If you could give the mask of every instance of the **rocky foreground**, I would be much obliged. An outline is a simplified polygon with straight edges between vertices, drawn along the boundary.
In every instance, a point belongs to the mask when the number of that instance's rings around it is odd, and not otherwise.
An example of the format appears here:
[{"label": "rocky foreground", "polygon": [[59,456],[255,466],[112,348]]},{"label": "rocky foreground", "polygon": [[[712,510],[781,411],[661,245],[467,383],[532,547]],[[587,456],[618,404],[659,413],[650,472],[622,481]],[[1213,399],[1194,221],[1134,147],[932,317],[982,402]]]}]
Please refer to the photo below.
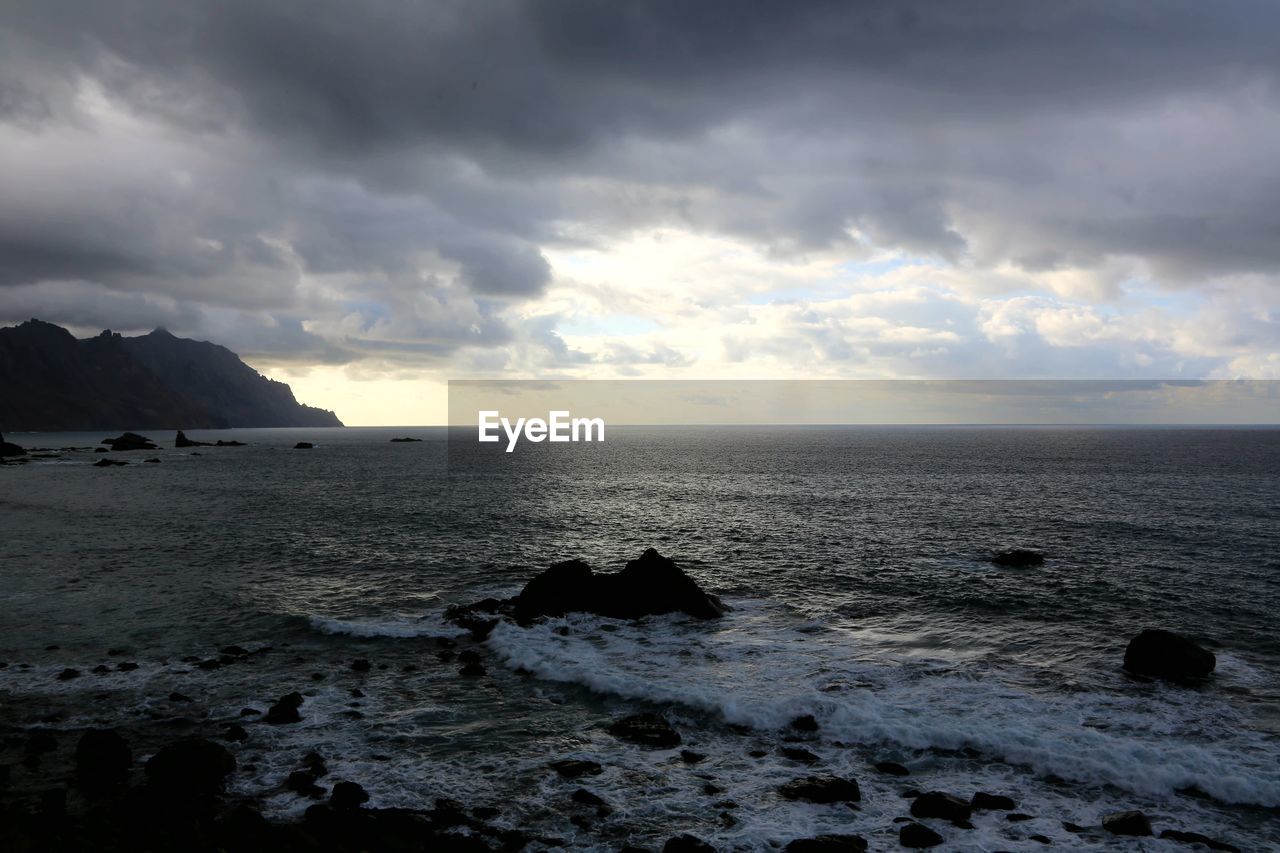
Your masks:
[{"label": "rocky foreground", "polygon": [[[8,730],[0,742],[0,849],[18,851],[180,850],[185,851],[513,851],[574,846],[566,840],[516,826],[495,806],[440,799],[425,809],[373,808],[358,779],[335,778],[318,752],[300,756],[283,789],[312,803],[299,820],[268,820],[255,801],[227,796],[228,783],[247,768],[243,748],[257,726],[293,726],[308,714],[307,693],[295,690],[277,697],[263,712],[247,706],[236,721],[172,719],[187,730],[182,736],[156,736],[165,726],[125,730],[95,729],[72,731],[46,726]],[[702,589],[673,562],[651,548],[616,574],[598,574],[580,562],[558,563],[530,581],[518,597],[450,609],[449,617],[472,632],[469,640],[438,639],[437,663],[457,668],[460,680],[486,677],[484,639],[501,618],[525,625],[544,616],[581,611],[635,618],[654,613],[684,612],[699,618],[719,619],[730,610]],[[976,819],[1017,824],[1036,817],[1019,811],[1016,798],[1005,793],[922,790],[911,786],[908,767],[883,761],[869,766],[868,773],[901,778],[901,815],[876,838],[894,838],[900,848],[917,849],[964,842]],[[857,779],[823,772],[819,756],[808,750],[823,738],[818,720],[802,715],[774,735],[776,751],[799,768],[795,776],[776,789],[778,799],[857,811],[864,795]],[[1132,640],[1123,663],[1130,671],[1171,678],[1207,677],[1214,656],[1174,633],[1148,630]],[[548,755],[546,771],[579,786],[573,793],[575,840],[598,849],[641,850],[613,836],[593,836],[594,824],[612,814],[612,805],[591,789],[591,779],[604,771],[596,762]],[[1190,831],[1155,827],[1141,811],[1120,811],[1089,827],[1062,822],[1064,831],[1078,835],[1082,845],[1097,846],[1110,839],[1154,837],[1215,850],[1237,850],[1231,844]],[[709,757],[686,748],[681,731],[662,713],[642,713],[600,722],[612,737],[643,749],[669,752],[674,760],[694,766]],[[792,853],[827,853],[868,850],[868,840],[855,834],[830,834],[778,843]],[[272,650],[227,646],[213,656],[183,661],[198,670],[251,665]],[[715,850],[705,840],[683,833],[664,841],[663,853]],[[704,791],[724,826],[732,826],[734,804],[710,781]],[[351,674],[367,673],[375,663],[359,658],[350,663]],[[93,675],[68,668],[55,677],[68,682]],[[112,669],[126,673],[139,665],[125,659]],[[1048,836],[1030,835],[1026,839],[1050,845]],[[173,693],[174,704],[193,701]]]}]

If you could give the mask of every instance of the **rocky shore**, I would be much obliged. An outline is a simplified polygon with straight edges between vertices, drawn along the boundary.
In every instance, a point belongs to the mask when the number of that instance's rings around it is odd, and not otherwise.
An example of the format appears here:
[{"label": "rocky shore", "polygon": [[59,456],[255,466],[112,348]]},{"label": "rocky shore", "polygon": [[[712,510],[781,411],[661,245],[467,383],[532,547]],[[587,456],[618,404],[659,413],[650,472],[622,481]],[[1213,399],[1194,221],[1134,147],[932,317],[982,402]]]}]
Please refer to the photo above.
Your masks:
[{"label": "rocky shore", "polygon": [[[717,849],[695,834],[679,832],[660,842],[636,846],[623,826],[595,836],[618,807],[592,787],[605,768],[591,760],[547,754],[544,775],[574,789],[569,796],[571,838],[520,825],[520,815],[505,813],[504,804],[437,799],[428,808],[374,808],[360,780],[329,771],[336,757],[311,750],[281,759],[295,768],[280,780],[278,789],[253,798],[230,793],[234,779],[265,760],[269,729],[297,726],[309,717],[315,687],[303,683],[268,697],[246,697],[244,709],[233,718],[183,713],[151,714],[144,724],[113,729],[64,727],[57,713],[40,718],[38,709],[23,709],[38,722],[7,725],[0,735],[0,849],[19,851],[69,850],[380,851],[434,850],[507,851],[581,847],[615,850],[703,851]],[[883,826],[872,833],[827,833],[780,839],[776,847],[795,853],[963,845],[969,831],[1053,817],[1020,811],[1017,791],[935,790],[915,785],[911,769],[889,760],[868,760],[862,774],[829,773],[816,749],[870,749],[853,743],[826,743],[820,722],[805,714],[776,731],[739,730],[749,755],[781,755],[796,772],[773,790],[778,803],[805,803],[832,815],[859,813],[870,781],[883,799],[886,784],[896,791]],[[489,677],[487,637],[501,619],[518,626],[570,611],[648,613],[682,612],[714,621],[732,612],[669,559],[651,549],[616,574],[597,574],[580,562],[560,563],[530,581],[518,597],[452,608],[447,617],[468,631],[468,637],[434,639],[436,654],[422,665],[453,668],[462,683]],[[599,727],[618,742],[678,765],[693,767],[718,758],[689,748],[687,725],[660,709],[599,720]],[[1061,829],[1087,847],[1127,838],[1157,837],[1198,849],[1237,850],[1232,844],[1128,810],[1108,814],[1091,827],[1060,820]],[[1170,632],[1148,631],[1133,639],[1123,664],[1133,672],[1154,677],[1207,677],[1214,656]],[[179,662],[194,671],[253,666],[283,651],[230,645]],[[707,811],[723,826],[732,827],[737,804],[714,781],[704,784]],[[140,666],[114,649],[107,654],[118,662],[86,671],[67,665],[54,678],[74,683],[104,671],[131,672]],[[361,656],[350,661],[342,673],[315,672],[315,682],[359,676],[387,665]],[[292,818],[269,817],[263,798],[288,795],[307,805]],[[350,725],[359,725],[363,689],[351,686]],[[167,700],[174,709],[200,704],[198,700],[174,692]],[[1048,846],[1050,837],[1032,833],[1017,837]]]}]

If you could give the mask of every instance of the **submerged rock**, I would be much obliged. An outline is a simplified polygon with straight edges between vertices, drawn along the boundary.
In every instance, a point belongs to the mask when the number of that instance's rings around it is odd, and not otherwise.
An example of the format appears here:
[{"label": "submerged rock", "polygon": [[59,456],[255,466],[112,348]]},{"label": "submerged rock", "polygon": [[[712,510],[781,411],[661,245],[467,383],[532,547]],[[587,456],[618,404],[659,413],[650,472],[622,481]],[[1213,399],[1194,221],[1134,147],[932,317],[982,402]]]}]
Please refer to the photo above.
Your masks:
[{"label": "submerged rock", "polygon": [[989,794],[985,792],[978,792],[973,795],[970,805],[973,809],[984,810],[996,810],[1011,811],[1016,808],[1016,803],[1013,799],[1006,796]]},{"label": "submerged rock", "polygon": [[614,574],[597,574],[585,563],[575,560],[555,564],[529,582],[514,601],[514,616],[519,621],[525,622],[540,616],[561,616],[571,612],[587,612],[613,618],[636,619],[644,616],[680,612],[703,619],[719,618],[728,610],[716,597],[705,593],[674,561],[649,548],[637,559],[627,563],[622,571]]},{"label": "submerged rock", "polygon": [[1107,832],[1118,835],[1143,837],[1152,835],[1152,829],[1148,818],[1140,811],[1133,810],[1115,813],[1103,817],[1102,826]]},{"label": "submerged rock", "polygon": [[913,816],[919,818],[939,818],[952,821],[967,821],[971,816],[972,807],[969,803],[954,795],[938,791],[930,791],[922,794],[913,801],[910,811]]},{"label": "submerged rock", "polygon": [[930,828],[918,823],[913,822],[902,825],[899,834],[899,842],[904,848],[919,849],[937,846],[943,843],[945,838]]},{"label": "submerged rock", "polygon": [[893,762],[877,762],[874,766],[877,771],[889,775],[900,777],[905,777],[910,775],[909,769],[899,763]]},{"label": "submerged rock", "polygon": [[587,760],[568,759],[551,762],[549,766],[564,778],[575,779],[585,775],[598,775],[603,772],[603,767],[599,763]]},{"label": "submerged rock", "polygon": [[677,746],[681,743],[681,737],[662,716],[645,713],[626,717],[614,722],[608,729],[609,733],[622,740],[656,748],[667,748]]},{"label": "submerged rock", "polygon": [[1124,669],[1136,674],[1171,679],[1196,679],[1208,677],[1216,667],[1216,656],[1191,640],[1173,632],[1156,629],[1145,629],[1128,643],[1124,657]]},{"label": "submerged rock", "polygon": [[663,846],[663,853],[715,853],[715,848],[711,845],[697,837],[686,833],[669,839]]},{"label": "submerged rock", "polygon": [[859,784],[854,780],[831,776],[810,776],[792,780],[779,788],[779,792],[785,799],[798,800],[821,804],[828,804],[840,802],[859,802],[861,798]]},{"label": "submerged rock", "polygon": [[396,437],[389,440],[393,443],[411,443],[424,441],[422,439],[410,437]]},{"label": "submerged rock", "polygon": [[1019,568],[1040,566],[1044,564],[1045,558],[1042,553],[1025,549],[1011,549],[997,553],[989,560],[994,564],[1002,566]]},{"label": "submerged rock", "polygon": [[104,467],[121,466],[129,464],[126,461],[104,458],[94,463],[94,467]]},{"label": "submerged rock", "polygon": [[1187,844],[1200,844],[1212,850],[1225,851],[1240,853],[1239,849],[1231,844],[1213,839],[1200,833],[1167,829],[1160,833],[1159,837],[1162,839],[1176,841]]}]

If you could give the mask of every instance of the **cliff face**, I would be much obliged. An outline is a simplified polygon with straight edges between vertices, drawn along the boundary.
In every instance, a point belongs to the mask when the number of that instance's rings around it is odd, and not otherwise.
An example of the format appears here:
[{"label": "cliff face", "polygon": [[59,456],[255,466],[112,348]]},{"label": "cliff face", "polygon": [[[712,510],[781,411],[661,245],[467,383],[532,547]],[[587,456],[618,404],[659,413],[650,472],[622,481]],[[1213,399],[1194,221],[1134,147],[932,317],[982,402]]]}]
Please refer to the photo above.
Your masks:
[{"label": "cliff face", "polygon": [[162,329],[133,339],[106,331],[91,339],[78,340],[62,327],[32,319],[16,327],[0,329],[0,428],[16,431],[48,431],[132,428],[323,427],[343,425],[332,412],[298,404],[289,386],[263,377],[223,346],[175,337]]}]

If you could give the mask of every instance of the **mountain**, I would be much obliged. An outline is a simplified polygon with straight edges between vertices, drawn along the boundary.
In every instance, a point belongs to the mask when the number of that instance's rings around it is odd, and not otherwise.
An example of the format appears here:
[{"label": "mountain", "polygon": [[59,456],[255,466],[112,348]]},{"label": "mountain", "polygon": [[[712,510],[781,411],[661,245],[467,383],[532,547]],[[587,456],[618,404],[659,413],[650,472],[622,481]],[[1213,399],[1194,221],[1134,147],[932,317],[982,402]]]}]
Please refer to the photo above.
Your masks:
[{"label": "mountain", "polygon": [[148,429],[255,427],[322,427],[343,426],[333,412],[299,404],[288,385],[262,376],[224,346],[177,337],[160,329],[139,337],[124,337],[108,330],[93,338],[79,340],[59,326],[33,319],[14,327],[0,328],[0,429],[15,431],[54,431],[137,428]]}]

